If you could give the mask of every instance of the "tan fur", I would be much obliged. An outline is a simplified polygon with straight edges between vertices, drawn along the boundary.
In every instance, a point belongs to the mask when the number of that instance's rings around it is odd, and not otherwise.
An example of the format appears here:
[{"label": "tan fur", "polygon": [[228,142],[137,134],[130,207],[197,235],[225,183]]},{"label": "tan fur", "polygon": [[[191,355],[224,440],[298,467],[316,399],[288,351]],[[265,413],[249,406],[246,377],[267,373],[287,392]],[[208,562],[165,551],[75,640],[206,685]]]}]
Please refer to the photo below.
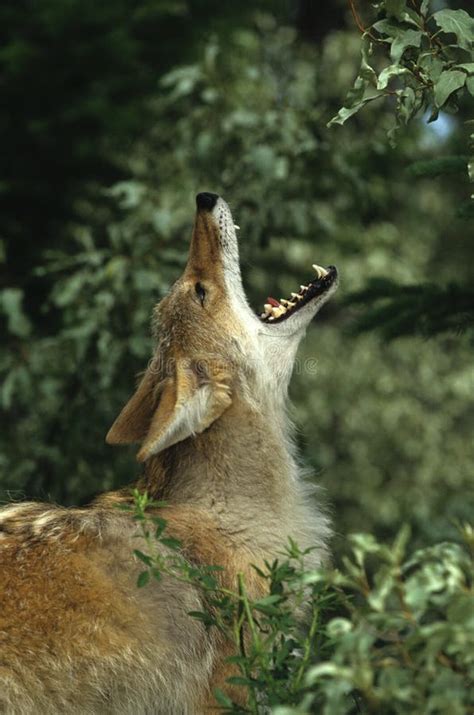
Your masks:
[{"label": "tan fur", "polygon": [[[140,442],[138,458],[146,464],[138,488],[167,503],[159,512],[168,522],[167,532],[182,541],[182,554],[191,564],[223,566],[218,576],[224,588],[236,590],[238,574],[243,574],[251,598],[265,594],[265,583],[253,567],[280,555],[290,534],[303,548],[315,545],[308,564],[317,566],[326,555],[327,519],[310,505],[292,451],[283,403],[295,349],[315,308],[305,318],[291,319],[299,330],[265,331],[248,310],[240,283],[235,236],[228,207],[220,199],[214,211],[198,211],[186,271],[155,311],[156,351],[136,391],[108,433],[109,443]],[[131,501],[129,489],[102,495],[86,508],[70,509],[33,503],[13,504],[0,510],[0,714],[5,715],[199,715],[216,707],[211,691],[218,686],[244,704],[244,694],[225,682],[235,672],[225,659],[233,653],[231,644],[187,614],[205,608],[199,589],[168,576],[139,590],[135,581],[143,566],[133,557],[133,549],[143,547],[137,524],[116,506]],[[197,281],[205,287],[206,297],[202,303],[195,290]]]}]

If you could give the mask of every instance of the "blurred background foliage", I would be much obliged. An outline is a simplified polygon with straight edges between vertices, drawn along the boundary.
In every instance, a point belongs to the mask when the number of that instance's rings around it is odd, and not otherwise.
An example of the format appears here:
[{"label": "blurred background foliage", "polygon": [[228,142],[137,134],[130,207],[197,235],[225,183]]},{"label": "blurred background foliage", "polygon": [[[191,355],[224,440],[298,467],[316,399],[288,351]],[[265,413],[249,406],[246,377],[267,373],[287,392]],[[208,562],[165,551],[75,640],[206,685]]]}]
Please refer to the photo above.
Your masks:
[{"label": "blurred background foliage", "polygon": [[[389,341],[377,322],[354,297],[371,279],[411,286],[429,283],[444,290],[452,281],[472,285],[474,266],[472,219],[462,207],[470,194],[465,164],[449,157],[466,157],[472,105],[462,104],[455,116],[444,114],[432,125],[421,116],[399,132],[395,148],[386,140],[395,112],[390,100],[369,105],[343,126],[326,127],[337,112],[359,69],[361,39],[348,5],[344,0],[321,4],[307,0],[273,0],[235,3],[197,0],[18,1],[0,6],[0,85],[4,106],[0,116],[2,140],[0,191],[0,317],[3,337],[0,349],[2,428],[0,435],[0,499],[39,498],[81,504],[99,491],[128,483],[139,473],[131,450],[106,447],[103,438],[150,356],[149,320],[152,308],[183,269],[197,191],[212,190],[227,198],[239,226],[244,277],[250,300],[259,312],[267,295],[284,296],[311,276],[311,262],[339,265],[341,290],[310,328],[299,357],[317,357],[316,370],[297,369],[291,390],[302,453],[326,490],[338,535],[361,529],[392,539],[403,521],[411,524],[414,541],[429,543],[456,536],[456,522],[472,515],[474,442],[472,438],[474,371],[470,333],[421,334],[415,312],[403,329],[404,337]],[[444,294],[434,291],[430,304],[443,315]],[[433,7],[469,8],[470,2],[433,3]],[[452,173],[433,169],[433,160],[444,161]],[[373,11],[369,3],[360,3],[363,17]]]}]

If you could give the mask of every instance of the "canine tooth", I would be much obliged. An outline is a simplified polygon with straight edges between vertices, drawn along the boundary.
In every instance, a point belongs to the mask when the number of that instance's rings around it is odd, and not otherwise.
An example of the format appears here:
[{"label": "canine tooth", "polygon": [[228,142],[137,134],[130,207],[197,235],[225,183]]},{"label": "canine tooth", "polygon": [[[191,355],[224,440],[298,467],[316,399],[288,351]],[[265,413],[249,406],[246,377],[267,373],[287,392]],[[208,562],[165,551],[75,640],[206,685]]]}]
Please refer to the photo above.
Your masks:
[{"label": "canine tooth", "polygon": [[264,309],[266,314],[271,314],[272,310],[272,306],[271,305],[267,303],[268,304],[264,304]]},{"label": "canine tooth", "polygon": [[315,271],[317,275],[318,278],[323,278],[326,274],[327,276],[328,271],[322,267],[316,264],[313,264],[312,267]]},{"label": "canine tooth", "polygon": [[240,226],[239,226],[235,224],[234,223],[234,227],[236,230],[240,230]]}]

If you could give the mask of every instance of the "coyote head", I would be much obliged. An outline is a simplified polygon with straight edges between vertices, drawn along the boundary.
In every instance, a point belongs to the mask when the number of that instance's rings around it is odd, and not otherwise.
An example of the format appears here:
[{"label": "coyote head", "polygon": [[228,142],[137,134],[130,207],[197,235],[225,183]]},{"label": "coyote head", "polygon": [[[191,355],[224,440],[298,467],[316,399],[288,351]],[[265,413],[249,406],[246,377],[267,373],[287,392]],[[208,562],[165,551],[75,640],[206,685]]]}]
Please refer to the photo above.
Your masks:
[{"label": "coyote head", "polygon": [[153,357],[135,393],[125,406],[108,433],[107,440],[110,444],[141,443],[138,459],[143,461],[176,443],[203,432],[235,404],[243,402],[262,413],[275,410],[285,397],[298,345],[311,319],[337,288],[337,268],[313,266],[317,276],[287,300],[268,299],[262,314],[258,317],[249,306],[242,286],[236,230],[229,207],[223,199],[212,193],[200,193],[197,197],[197,210],[188,261],[183,274],[155,309],[153,322],[156,347]]}]

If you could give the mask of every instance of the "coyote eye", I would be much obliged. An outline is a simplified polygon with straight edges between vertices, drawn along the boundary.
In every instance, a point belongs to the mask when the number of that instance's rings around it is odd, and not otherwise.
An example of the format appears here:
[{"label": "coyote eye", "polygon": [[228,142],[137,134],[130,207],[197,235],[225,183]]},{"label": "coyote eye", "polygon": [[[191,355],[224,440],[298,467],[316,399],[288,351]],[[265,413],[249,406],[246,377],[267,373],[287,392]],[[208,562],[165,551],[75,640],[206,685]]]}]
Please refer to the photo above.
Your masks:
[{"label": "coyote eye", "polygon": [[200,282],[199,282],[195,284],[195,289],[196,293],[200,299],[201,305],[204,305],[205,295],[206,297],[206,292],[204,288]]}]

